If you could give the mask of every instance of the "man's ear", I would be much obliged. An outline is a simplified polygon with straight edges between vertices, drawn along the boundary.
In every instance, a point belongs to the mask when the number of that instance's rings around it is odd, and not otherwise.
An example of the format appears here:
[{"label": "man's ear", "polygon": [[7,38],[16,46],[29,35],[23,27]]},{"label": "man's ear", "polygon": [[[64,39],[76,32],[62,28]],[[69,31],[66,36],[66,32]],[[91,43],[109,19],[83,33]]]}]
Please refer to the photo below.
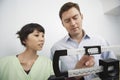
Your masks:
[{"label": "man's ear", "polygon": [[61,22],[64,28],[64,26],[63,21],[61,19]]},{"label": "man's ear", "polygon": [[81,12],[81,18],[83,21],[83,14]]}]

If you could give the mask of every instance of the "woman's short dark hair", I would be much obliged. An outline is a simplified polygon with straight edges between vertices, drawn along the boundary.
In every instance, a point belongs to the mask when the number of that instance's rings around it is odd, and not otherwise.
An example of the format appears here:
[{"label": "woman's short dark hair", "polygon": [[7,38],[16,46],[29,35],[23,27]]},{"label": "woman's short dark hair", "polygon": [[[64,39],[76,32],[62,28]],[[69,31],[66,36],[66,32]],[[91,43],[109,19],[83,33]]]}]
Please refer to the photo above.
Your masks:
[{"label": "woman's short dark hair", "polygon": [[77,3],[69,2],[68,2],[64,4],[61,8],[59,12],[59,16],[61,20],[62,18],[62,14],[66,11],[67,11],[72,8],[73,8],[73,7],[77,9],[80,13],[81,14],[79,6]]},{"label": "woman's short dark hair", "polygon": [[21,28],[22,29],[15,34],[18,34],[19,39],[20,37],[21,44],[25,46],[26,45],[22,42],[26,40],[24,39],[27,39],[28,35],[34,31],[34,30],[38,30],[37,31],[45,33],[45,31],[43,27],[39,24],[35,23],[30,23],[25,25]]}]

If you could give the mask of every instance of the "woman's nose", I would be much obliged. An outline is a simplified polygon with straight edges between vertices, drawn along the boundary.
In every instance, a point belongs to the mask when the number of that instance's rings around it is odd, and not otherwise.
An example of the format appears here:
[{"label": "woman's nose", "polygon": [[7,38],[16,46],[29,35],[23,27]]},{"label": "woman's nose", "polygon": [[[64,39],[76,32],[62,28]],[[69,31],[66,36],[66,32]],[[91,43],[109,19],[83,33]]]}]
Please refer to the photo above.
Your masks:
[{"label": "woman's nose", "polygon": [[42,36],[40,37],[39,38],[40,41],[44,41],[45,38]]}]

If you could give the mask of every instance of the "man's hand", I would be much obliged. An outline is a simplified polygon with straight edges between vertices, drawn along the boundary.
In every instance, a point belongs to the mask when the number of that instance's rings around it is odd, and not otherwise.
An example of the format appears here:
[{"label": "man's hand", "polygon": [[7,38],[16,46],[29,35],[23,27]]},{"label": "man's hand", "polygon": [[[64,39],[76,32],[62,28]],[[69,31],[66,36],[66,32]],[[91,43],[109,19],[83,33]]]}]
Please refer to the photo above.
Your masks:
[{"label": "man's hand", "polygon": [[94,58],[93,56],[85,55],[77,62],[77,63],[75,67],[75,69],[83,68],[90,67],[94,66],[95,63]]},{"label": "man's hand", "polygon": [[[94,66],[95,63],[94,58],[93,56],[85,55],[77,62],[77,63],[75,67],[75,69],[84,68],[90,67]],[[79,76],[74,78],[77,78],[74,80],[82,80],[84,79],[80,79],[84,76]]]}]

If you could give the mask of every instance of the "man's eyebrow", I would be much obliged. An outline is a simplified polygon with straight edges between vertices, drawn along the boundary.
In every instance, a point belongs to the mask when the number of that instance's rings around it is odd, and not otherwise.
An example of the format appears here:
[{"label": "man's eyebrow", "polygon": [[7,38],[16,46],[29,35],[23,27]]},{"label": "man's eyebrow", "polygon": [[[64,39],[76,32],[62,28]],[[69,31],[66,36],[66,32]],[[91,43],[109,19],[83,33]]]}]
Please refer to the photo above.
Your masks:
[{"label": "man's eyebrow", "polygon": [[[75,15],[71,17],[73,18],[79,15],[80,14],[75,14]],[[69,19],[70,18],[66,18],[65,20],[64,18],[64,21]]]},{"label": "man's eyebrow", "polygon": [[77,14],[72,17],[75,17],[79,15],[80,14]]}]

